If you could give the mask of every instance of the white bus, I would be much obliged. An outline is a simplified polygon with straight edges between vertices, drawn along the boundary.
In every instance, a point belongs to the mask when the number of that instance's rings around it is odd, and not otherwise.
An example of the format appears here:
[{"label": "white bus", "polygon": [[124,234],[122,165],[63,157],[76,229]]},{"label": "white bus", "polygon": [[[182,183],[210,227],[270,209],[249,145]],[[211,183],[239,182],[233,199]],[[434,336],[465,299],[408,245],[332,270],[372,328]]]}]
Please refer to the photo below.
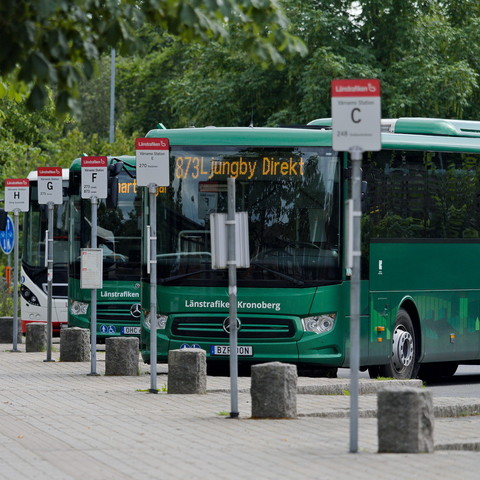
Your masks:
[{"label": "white bus", "polygon": [[[37,171],[32,171],[28,176],[30,183],[30,210],[24,214],[23,231],[23,242],[20,289],[21,299],[21,331],[26,334],[26,324],[33,322],[47,322],[47,306],[48,292],[46,254],[46,236],[48,227],[47,214],[47,205],[38,205],[38,194]],[[69,250],[67,217],[68,199],[68,169],[62,169],[63,185],[63,204],[54,206],[53,259],[52,305],[52,327],[53,335],[59,335],[60,329],[67,326],[68,312],[68,254]]]}]

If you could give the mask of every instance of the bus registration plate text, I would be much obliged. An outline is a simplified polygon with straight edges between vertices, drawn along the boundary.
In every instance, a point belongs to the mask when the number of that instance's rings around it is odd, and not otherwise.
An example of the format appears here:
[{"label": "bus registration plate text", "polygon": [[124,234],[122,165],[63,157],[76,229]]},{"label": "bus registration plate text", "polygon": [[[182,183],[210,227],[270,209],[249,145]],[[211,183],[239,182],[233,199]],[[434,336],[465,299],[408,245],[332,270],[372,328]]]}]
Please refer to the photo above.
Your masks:
[{"label": "bus registration plate text", "polygon": [[124,335],[140,335],[140,327],[134,326],[136,327],[122,327],[121,332]]},{"label": "bus registration plate text", "polygon": [[[210,355],[221,355],[226,356],[230,355],[230,345],[222,345],[220,346],[216,345],[211,347]],[[253,356],[253,346],[237,346],[237,356]]]}]

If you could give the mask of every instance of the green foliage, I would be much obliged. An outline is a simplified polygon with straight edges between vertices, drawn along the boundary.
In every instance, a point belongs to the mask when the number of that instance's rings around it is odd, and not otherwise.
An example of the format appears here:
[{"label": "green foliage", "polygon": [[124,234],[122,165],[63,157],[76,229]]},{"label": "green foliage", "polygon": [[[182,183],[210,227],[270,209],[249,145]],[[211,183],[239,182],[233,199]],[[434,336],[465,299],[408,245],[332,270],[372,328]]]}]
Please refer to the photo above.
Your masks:
[{"label": "green foliage", "polygon": [[102,54],[113,48],[118,48],[122,54],[131,53],[139,44],[136,32],[140,26],[149,23],[189,41],[196,40],[227,39],[229,24],[237,24],[244,34],[244,50],[253,58],[265,64],[284,62],[284,54],[289,52],[304,53],[305,49],[302,42],[288,32],[288,21],[275,0],[175,0],[147,0],[139,3],[129,0],[116,1],[80,0],[73,2],[66,0],[47,1],[41,0],[4,0],[0,5],[0,30],[2,38],[2,48],[0,52],[0,75],[5,80],[0,89],[4,95],[12,91],[14,96],[26,89],[28,93],[26,104],[29,110],[41,110],[48,102],[49,92],[47,86],[54,86],[56,111],[63,114],[77,110],[78,86],[82,80],[92,78],[96,64]]}]

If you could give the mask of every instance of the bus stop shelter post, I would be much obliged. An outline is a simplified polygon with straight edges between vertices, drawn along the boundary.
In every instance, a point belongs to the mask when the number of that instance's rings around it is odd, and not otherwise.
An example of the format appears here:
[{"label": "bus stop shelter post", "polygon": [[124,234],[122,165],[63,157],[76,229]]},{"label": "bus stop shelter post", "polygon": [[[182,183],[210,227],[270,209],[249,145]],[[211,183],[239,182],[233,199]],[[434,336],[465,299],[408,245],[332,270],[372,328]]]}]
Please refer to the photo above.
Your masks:
[{"label": "bus stop shelter post", "polygon": [[52,200],[47,203],[48,211],[48,227],[47,250],[47,289],[48,293],[47,300],[47,354],[45,362],[49,362],[54,361],[51,356],[52,352],[52,316],[53,308],[52,310],[53,284],[53,223],[54,203]]},{"label": "bus stop shelter post", "polygon": [[227,234],[227,258],[229,285],[229,321],[230,331],[229,335],[230,341],[230,372],[231,394],[231,407],[230,418],[236,418],[239,416],[238,405],[238,359],[237,346],[238,342],[237,333],[238,326],[237,309],[237,284],[235,231],[236,227],[235,222],[235,178],[229,177],[227,180],[227,199],[228,205],[226,226]]},{"label": "bus stop shelter post", "polygon": [[352,183],[353,217],[353,240],[352,250],[353,264],[350,289],[350,369],[351,373],[350,392],[350,452],[355,454],[358,450],[358,399],[359,391],[358,384],[360,356],[360,307],[361,251],[361,175],[362,149],[354,146],[350,151],[352,166]]},{"label": "bus stop shelter post", "polygon": [[[91,325],[90,323],[91,331],[91,371],[89,375],[95,376],[97,375],[96,368],[96,355],[97,333],[97,289],[93,288],[91,290]],[[98,224],[98,198],[92,195],[91,200],[91,248],[97,248]]]},{"label": "bus stop shelter post", "polygon": [[11,352],[19,352],[17,343],[18,331],[18,283],[19,261],[19,209],[14,209],[14,270],[13,293],[13,305],[14,309],[13,314],[13,322],[12,331],[13,339],[12,348]]},{"label": "bus stop shelter post", "polygon": [[150,319],[151,323],[150,328],[150,379],[151,381],[149,393],[158,393],[157,384],[157,233],[156,235],[157,228],[156,223],[157,211],[156,206],[157,184],[149,184],[149,211],[150,235],[147,240],[150,244],[150,256],[147,260],[150,266]]}]

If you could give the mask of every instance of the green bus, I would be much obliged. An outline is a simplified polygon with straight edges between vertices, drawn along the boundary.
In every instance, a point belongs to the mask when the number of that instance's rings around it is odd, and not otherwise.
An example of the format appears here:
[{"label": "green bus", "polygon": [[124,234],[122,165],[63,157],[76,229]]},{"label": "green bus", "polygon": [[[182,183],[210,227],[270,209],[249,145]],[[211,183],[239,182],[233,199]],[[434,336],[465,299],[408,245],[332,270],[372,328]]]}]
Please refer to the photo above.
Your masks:
[{"label": "green bus", "polygon": [[[141,198],[136,186],[136,170],[135,157],[127,156],[108,157],[109,184],[108,198],[99,200],[97,216],[97,246],[103,249],[103,288],[97,290],[97,338],[100,343],[107,337],[140,335],[140,316],[141,312],[140,297],[141,215]],[[68,287],[69,304],[67,325],[90,329],[90,313],[91,290],[80,288],[80,249],[90,247],[91,237],[91,202],[81,198],[81,159],[77,159],[72,162],[69,172],[69,218],[68,233],[70,241]]]},{"label": "green bus", "polygon": [[[198,128],[150,131],[146,136],[170,139],[170,185],[159,189],[157,200],[157,362],[166,362],[169,349],[199,346],[207,352],[207,364],[221,366],[228,363],[228,272],[211,269],[210,212],[227,212],[227,176],[236,177],[236,210],[248,212],[250,267],[238,270],[239,365],[273,361],[291,362],[301,368],[334,374],[339,367],[349,367],[350,273],[345,267],[345,200],[349,197],[350,169],[348,153],[332,151],[331,119],[319,119],[302,128]],[[480,362],[480,149],[480,122],[415,118],[382,121],[382,151],[364,153],[363,163],[362,268],[360,331],[360,366],[374,377],[412,378],[453,375],[459,363]],[[144,361],[150,362],[150,292],[144,247],[142,259],[142,319],[141,350]],[[148,212],[148,197],[144,195],[143,209]]]}]

